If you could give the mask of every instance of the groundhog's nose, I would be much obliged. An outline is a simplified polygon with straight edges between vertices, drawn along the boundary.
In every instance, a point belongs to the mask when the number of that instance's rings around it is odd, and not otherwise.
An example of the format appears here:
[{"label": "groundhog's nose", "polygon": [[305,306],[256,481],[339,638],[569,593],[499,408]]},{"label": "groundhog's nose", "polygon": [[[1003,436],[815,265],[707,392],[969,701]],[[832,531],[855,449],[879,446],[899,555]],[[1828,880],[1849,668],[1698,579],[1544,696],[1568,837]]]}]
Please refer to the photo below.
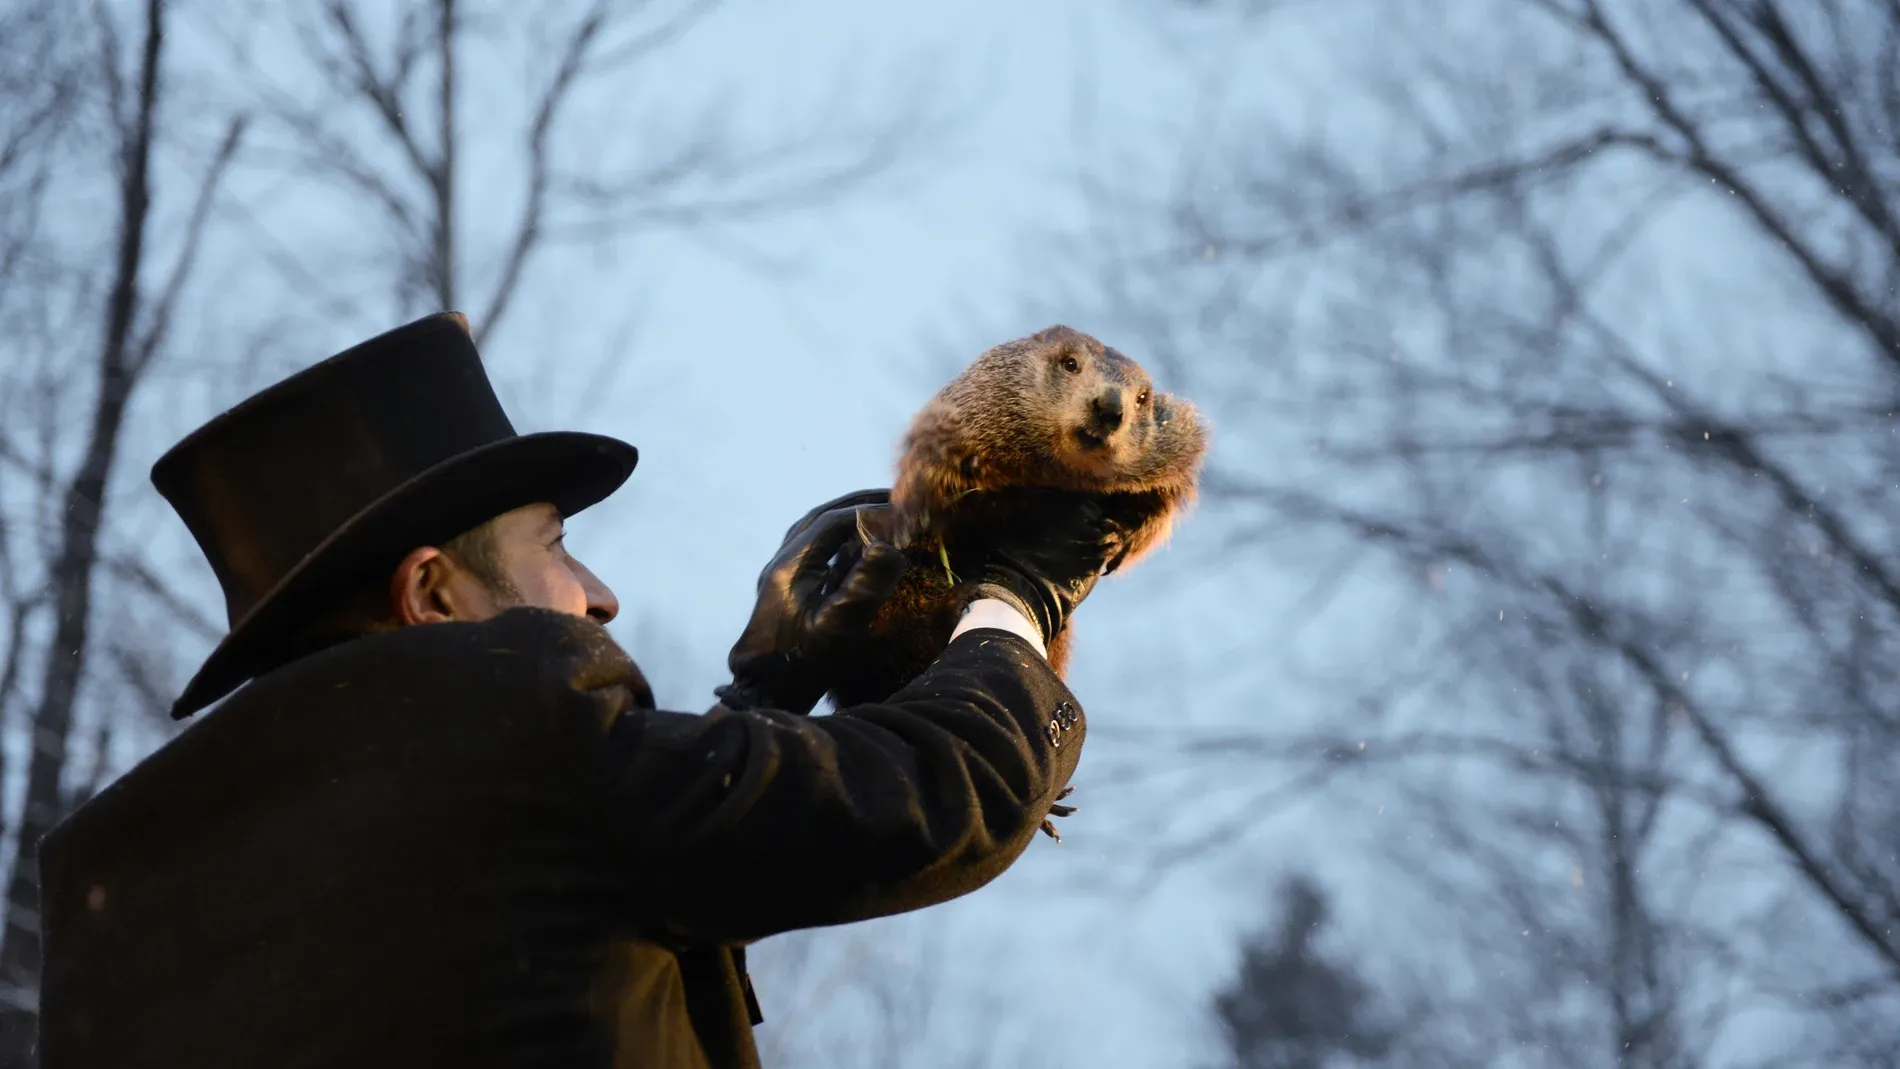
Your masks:
[{"label": "groundhog's nose", "polygon": [[1120,427],[1124,416],[1122,396],[1120,390],[1110,390],[1099,395],[1092,400],[1090,405],[1092,418],[1097,425],[1106,430],[1112,431]]}]

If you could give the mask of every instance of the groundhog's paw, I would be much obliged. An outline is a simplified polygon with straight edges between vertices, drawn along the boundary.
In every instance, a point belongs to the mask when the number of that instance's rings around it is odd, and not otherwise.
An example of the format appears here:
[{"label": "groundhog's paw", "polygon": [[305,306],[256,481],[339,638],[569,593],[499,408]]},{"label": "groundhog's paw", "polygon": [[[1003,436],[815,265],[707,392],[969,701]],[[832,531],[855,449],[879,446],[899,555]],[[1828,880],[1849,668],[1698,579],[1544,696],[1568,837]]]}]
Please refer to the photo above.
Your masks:
[{"label": "groundhog's paw", "polygon": [[[1060,844],[1062,840],[1052,818],[1068,817],[1078,811],[1078,807],[1053,803],[1050,808],[1050,815],[1041,822],[1040,831]],[[1071,785],[1063,788],[1057,795],[1057,801],[1069,797],[1075,788]]]}]

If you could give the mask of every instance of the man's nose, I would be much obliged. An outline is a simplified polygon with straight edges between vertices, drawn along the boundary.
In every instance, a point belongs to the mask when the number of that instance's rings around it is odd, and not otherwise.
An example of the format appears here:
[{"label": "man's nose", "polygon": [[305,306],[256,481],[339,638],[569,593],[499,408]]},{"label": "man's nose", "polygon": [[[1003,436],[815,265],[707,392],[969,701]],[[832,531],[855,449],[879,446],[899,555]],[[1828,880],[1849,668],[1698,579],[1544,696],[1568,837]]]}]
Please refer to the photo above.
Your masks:
[{"label": "man's nose", "polygon": [[1093,399],[1091,403],[1091,411],[1094,421],[1103,428],[1113,430],[1119,427],[1123,421],[1124,411],[1122,395],[1120,390],[1108,390]]},{"label": "man's nose", "polygon": [[619,602],[611,589],[580,562],[574,561],[575,568],[579,571],[587,601],[587,615],[604,625],[616,618],[620,610]]}]

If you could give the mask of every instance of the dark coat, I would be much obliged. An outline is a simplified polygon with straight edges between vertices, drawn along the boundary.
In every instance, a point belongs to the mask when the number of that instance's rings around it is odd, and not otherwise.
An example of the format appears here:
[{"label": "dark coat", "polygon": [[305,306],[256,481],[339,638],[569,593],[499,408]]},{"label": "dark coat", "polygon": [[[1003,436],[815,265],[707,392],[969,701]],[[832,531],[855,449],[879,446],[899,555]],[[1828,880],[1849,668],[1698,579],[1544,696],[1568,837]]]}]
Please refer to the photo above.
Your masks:
[{"label": "dark coat", "polygon": [[816,717],[714,710],[705,716],[653,711],[650,691],[630,658],[593,622],[538,610],[516,610],[487,623],[422,625],[359,640],[301,660],[256,681],[88,802],[43,841],[45,968],[40,1049],[44,1069],[489,1069],[656,1069],[757,1066],[743,944],[788,930],[856,921],[941,903],[984,886],[1020,856],[1074,769],[1085,731],[1071,692],[1021,638],[988,629],[961,635],[930,670],[887,702]]}]

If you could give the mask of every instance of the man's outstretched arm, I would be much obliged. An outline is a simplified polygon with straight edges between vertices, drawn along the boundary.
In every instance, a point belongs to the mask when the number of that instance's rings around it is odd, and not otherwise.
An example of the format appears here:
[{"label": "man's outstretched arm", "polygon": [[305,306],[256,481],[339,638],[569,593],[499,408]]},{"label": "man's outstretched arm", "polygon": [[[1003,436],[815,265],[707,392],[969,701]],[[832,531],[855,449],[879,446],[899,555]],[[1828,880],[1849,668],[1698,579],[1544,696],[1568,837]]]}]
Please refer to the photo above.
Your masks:
[{"label": "man's outstretched arm", "polygon": [[997,877],[1022,854],[1076,767],[1086,730],[1081,708],[1028,636],[978,625],[955,637],[935,665],[890,699],[815,718],[762,709],[690,715],[633,708],[630,691],[607,678],[576,682],[575,698],[591,704],[601,734],[601,772],[617,853],[630,868],[640,916],[680,939],[745,942],[783,931],[868,919],[937,904],[973,891]]},{"label": "man's outstretched arm", "polygon": [[626,654],[612,648],[565,680],[568,697],[586,701],[598,728],[607,840],[643,901],[634,904],[645,920],[683,939],[744,941],[791,929],[856,921],[936,904],[983,886],[1014,862],[1049,815],[1076,765],[1085,730],[1076,700],[1045,659],[1043,642],[1059,632],[1119,546],[1116,526],[1088,495],[1049,494],[1019,501],[1014,523],[986,531],[983,547],[963,570],[976,577],[966,615],[935,664],[891,697],[819,718],[801,716],[828,686],[829,671],[895,587],[906,561],[897,547],[863,538],[866,513],[888,508],[874,490],[846,496],[812,511],[792,529],[760,577],[758,603],[730,659],[736,686],[722,689],[723,703],[705,716],[652,712]]}]

